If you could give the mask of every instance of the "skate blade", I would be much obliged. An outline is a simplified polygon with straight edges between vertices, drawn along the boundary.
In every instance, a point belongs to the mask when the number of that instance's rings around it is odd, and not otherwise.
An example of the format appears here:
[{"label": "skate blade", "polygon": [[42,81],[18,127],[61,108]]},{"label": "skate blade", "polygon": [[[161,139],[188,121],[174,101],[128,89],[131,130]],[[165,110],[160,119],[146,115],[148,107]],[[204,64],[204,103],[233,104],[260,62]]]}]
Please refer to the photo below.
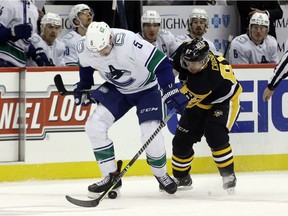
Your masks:
[{"label": "skate blade", "polygon": [[232,188],[227,188],[226,190],[229,196],[230,195],[235,195],[236,194],[235,187],[230,187]]},{"label": "skate blade", "polygon": [[[177,191],[188,191],[193,189],[193,186],[191,185],[189,186],[179,186],[177,187]],[[164,192],[166,193],[166,191],[164,190],[159,188],[159,190],[161,193]]]},{"label": "skate blade", "polygon": [[[117,190],[111,190],[107,195],[105,198],[113,199],[117,198],[121,196],[121,193],[119,189],[115,189]],[[96,199],[100,197],[99,196],[103,193],[96,193],[88,191],[87,197],[92,199]],[[111,198],[109,197],[109,193],[110,193],[112,192],[116,192],[116,194],[117,194],[115,198]]]},{"label": "skate blade", "polygon": [[193,188],[193,186],[191,185],[189,186],[179,186],[177,189],[177,191],[186,191],[194,189]]}]

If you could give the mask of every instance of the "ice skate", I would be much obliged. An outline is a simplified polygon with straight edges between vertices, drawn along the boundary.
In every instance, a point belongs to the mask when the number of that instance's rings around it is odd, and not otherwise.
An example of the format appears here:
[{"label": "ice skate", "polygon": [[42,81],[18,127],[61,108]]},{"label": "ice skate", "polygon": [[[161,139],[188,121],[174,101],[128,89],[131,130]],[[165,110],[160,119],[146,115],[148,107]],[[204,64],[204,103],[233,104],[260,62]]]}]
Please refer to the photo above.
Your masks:
[{"label": "ice skate", "polygon": [[[112,186],[113,184],[114,179],[117,177],[118,173],[117,174],[113,173],[110,173],[109,175],[104,178],[104,179],[89,186],[88,187],[88,197],[94,199],[99,197],[99,194],[103,192]],[[118,195],[120,191],[118,190],[121,188],[122,184],[122,180],[120,179],[115,186],[114,185],[113,191],[117,192]]]},{"label": "ice skate", "polygon": [[192,180],[190,175],[188,173],[188,175],[182,178],[176,178],[175,176],[174,180],[177,185],[178,189],[181,190],[191,190],[193,188],[192,185]]},{"label": "ice skate", "polygon": [[237,180],[235,175],[236,174],[232,173],[231,174],[227,176],[223,176],[222,178],[223,184],[223,189],[227,191],[228,193],[228,194],[232,195],[235,194],[235,189]]},{"label": "ice skate", "polygon": [[177,190],[177,185],[171,177],[166,173],[164,176],[160,177],[155,176],[157,180],[159,183],[159,187],[160,191],[165,191],[169,194],[174,194]]},{"label": "ice skate", "polygon": [[[93,184],[89,186],[88,187],[88,197],[94,199],[98,198],[100,194],[108,189],[112,186],[119,174],[120,173],[123,162],[120,160],[118,161],[117,162],[117,169],[115,172],[111,173],[102,180]],[[117,198],[120,194],[120,189],[122,185],[122,180],[120,179],[110,192],[116,192],[116,196]],[[107,195],[110,198],[111,193]]]}]

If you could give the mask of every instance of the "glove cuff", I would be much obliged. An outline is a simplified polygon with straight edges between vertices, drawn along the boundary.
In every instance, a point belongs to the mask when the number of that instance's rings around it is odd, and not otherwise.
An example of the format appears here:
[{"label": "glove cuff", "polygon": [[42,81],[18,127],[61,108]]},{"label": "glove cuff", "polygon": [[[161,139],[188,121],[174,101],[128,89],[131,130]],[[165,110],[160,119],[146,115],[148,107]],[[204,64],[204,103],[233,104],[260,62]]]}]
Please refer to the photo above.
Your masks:
[{"label": "glove cuff", "polygon": [[165,100],[173,95],[177,94],[178,92],[179,94],[179,90],[180,89],[176,88],[174,89],[173,89],[165,94],[164,93],[163,98],[164,102]]},{"label": "glove cuff", "polygon": [[15,30],[13,26],[11,29],[11,35],[14,37],[16,37]]}]

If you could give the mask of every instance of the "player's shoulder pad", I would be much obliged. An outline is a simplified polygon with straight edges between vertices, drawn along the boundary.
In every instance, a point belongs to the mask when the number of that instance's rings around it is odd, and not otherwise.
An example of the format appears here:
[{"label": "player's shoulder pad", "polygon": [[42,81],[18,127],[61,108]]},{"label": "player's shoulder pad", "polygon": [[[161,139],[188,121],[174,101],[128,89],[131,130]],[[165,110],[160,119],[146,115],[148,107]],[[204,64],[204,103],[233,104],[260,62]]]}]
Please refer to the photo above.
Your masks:
[{"label": "player's shoulder pad", "polygon": [[33,34],[31,38],[31,42],[34,46],[35,45],[41,42],[41,37],[36,34]]},{"label": "player's shoulder pad", "polygon": [[267,35],[266,37],[268,42],[269,41],[271,43],[276,43],[277,45],[277,41],[276,38],[270,35]]},{"label": "player's shoulder pad", "polygon": [[85,47],[84,43],[85,39],[85,37],[82,37],[82,39],[78,41],[77,45],[76,46],[77,53],[82,53],[84,51]]},{"label": "player's shoulder pad", "polygon": [[235,38],[234,41],[240,43],[241,44],[245,44],[248,40],[249,42],[249,38],[244,34],[245,35],[240,35]]},{"label": "player's shoulder pad", "polygon": [[175,38],[183,41],[189,39],[189,36],[186,34],[181,34],[183,35],[179,35]]},{"label": "player's shoulder pad", "polygon": [[113,38],[113,42],[115,46],[122,46],[124,43],[126,37],[126,33],[124,32],[119,32],[115,33]]},{"label": "player's shoulder pad", "polygon": [[69,39],[67,40],[74,38],[74,34],[71,33],[73,32],[69,32],[65,35],[64,35],[63,39]]},{"label": "player's shoulder pad", "polygon": [[162,29],[161,28],[159,33],[165,35],[169,35],[171,33],[169,31]]}]

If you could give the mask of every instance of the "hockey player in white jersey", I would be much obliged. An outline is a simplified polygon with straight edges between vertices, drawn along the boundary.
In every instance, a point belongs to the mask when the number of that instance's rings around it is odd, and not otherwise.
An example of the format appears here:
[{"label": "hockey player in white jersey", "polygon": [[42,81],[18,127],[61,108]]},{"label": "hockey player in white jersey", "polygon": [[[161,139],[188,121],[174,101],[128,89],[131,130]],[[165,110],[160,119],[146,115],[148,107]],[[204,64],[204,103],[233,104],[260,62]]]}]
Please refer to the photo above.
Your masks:
[{"label": "hockey player in white jersey", "polygon": [[36,32],[31,39],[31,44],[29,47],[29,55],[32,58],[27,63],[28,66],[65,66],[64,58],[65,48],[65,44],[61,41],[58,38],[60,34],[62,27],[62,21],[61,17],[57,14],[48,12],[50,13],[45,14],[41,20],[41,32],[39,36]]},{"label": "hockey player in white jersey", "polygon": [[143,13],[143,14],[141,18],[141,27],[142,31],[137,33],[137,35],[151,43],[155,46],[160,50],[165,53],[168,57],[172,56],[172,55],[181,44],[181,42],[180,41],[176,41],[175,36],[169,31],[168,31],[161,29],[161,18],[158,12],[154,10],[148,10]]},{"label": "hockey player in white jersey", "polygon": [[65,43],[66,48],[64,60],[66,65],[69,66],[74,66],[78,65],[78,58],[76,50],[76,47],[77,43],[86,33],[87,28],[89,25],[93,20],[93,14],[91,10],[88,5],[84,4],[77,4],[72,7],[69,13],[69,20],[71,23],[73,30],[64,35],[61,40]]},{"label": "hockey player in white jersey", "polygon": [[24,21],[24,14],[23,6],[24,2],[21,0],[13,0],[15,1],[7,0],[0,0],[0,63],[0,67],[24,67],[27,59],[26,52],[27,54],[29,43],[30,45],[29,39],[33,33],[37,32],[37,27],[38,13],[37,8],[31,0],[27,0],[26,9],[26,14],[28,20]]},{"label": "hockey player in white jersey", "polygon": [[267,14],[263,13],[256,12],[250,19],[249,27],[247,33],[242,35],[238,36],[232,40],[229,55],[229,60],[230,64],[251,64],[272,63],[278,63],[277,43],[276,39],[272,36],[268,35],[270,22]]},{"label": "hockey player in white jersey", "polygon": [[209,20],[207,12],[203,9],[199,8],[194,8],[189,16],[188,27],[189,34],[177,35],[176,40],[181,42],[181,43],[190,41],[195,38],[196,38],[207,41],[209,45],[210,51],[211,51],[215,54],[219,54],[219,52],[217,51],[215,46],[212,41],[204,37],[204,35],[209,27]]},{"label": "hockey player in white jersey", "polygon": [[[120,168],[116,167],[113,142],[108,136],[108,129],[117,121],[129,111],[132,107],[136,107],[137,111],[138,120],[141,130],[141,137],[142,143],[145,143],[156,129],[162,119],[162,108],[161,93],[158,86],[163,89],[166,104],[172,109],[175,107],[178,113],[182,113],[187,102],[187,98],[180,93],[174,82],[175,80],[170,61],[166,55],[148,42],[139,38],[140,37],[128,30],[111,28],[104,22],[92,22],[87,29],[86,35],[79,42],[77,46],[80,68],[80,80],[76,85],[76,92],[75,101],[76,105],[86,105],[97,101],[97,107],[86,123],[85,130],[91,142],[97,162],[104,177],[102,181],[97,182],[88,187],[89,197],[94,197],[112,186],[113,177],[120,172]],[[177,186],[173,180],[166,172],[166,154],[163,136],[160,132],[152,141],[146,150],[147,163],[151,166],[152,171],[159,183],[160,188],[171,194],[176,192]],[[96,68],[100,75],[106,82],[89,94],[81,94],[81,90],[90,88],[94,84],[93,75]],[[122,184],[121,180],[113,187],[118,190]],[[134,126],[127,125],[127,133],[129,133],[129,128]]]}]

